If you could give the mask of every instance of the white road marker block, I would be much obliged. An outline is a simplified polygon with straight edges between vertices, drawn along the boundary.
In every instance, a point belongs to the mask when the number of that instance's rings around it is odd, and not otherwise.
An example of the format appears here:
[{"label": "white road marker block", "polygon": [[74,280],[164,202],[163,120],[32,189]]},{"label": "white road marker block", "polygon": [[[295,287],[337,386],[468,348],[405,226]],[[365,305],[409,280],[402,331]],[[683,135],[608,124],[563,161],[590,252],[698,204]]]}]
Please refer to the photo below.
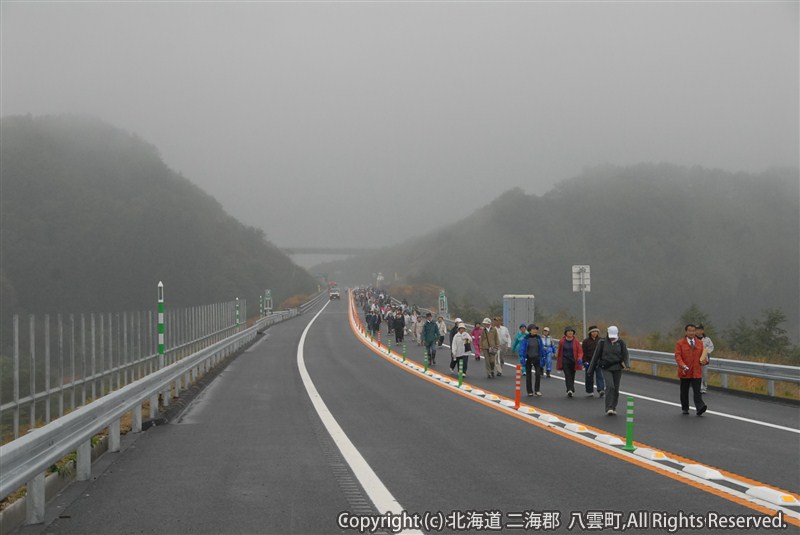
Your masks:
[{"label": "white road marker block", "polygon": [[541,414],[539,419],[546,422],[551,423],[556,423],[561,422],[561,420],[555,416],[554,416],[550,414]]},{"label": "white road marker block", "polygon": [[500,404],[506,407],[511,407],[512,409],[515,405],[515,402],[514,402],[510,400],[502,400],[501,399]]},{"label": "white road marker block", "polygon": [[500,399],[497,395],[491,394],[485,396],[485,399],[488,400],[496,402],[500,401]]},{"label": "white road marker block", "polygon": [[574,423],[570,423],[565,426],[565,429],[575,432],[587,432],[588,430],[585,426],[578,424]]},{"label": "white road marker block", "polygon": [[482,397],[486,395],[484,391],[480,390],[473,390],[472,393],[477,396],[481,396]]},{"label": "white road marker block", "polygon": [[663,452],[658,451],[648,448],[637,448],[633,453],[638,456],[642,457],[649,460],[657,461],[661,461],[670,460]]},{"label": "white road marker block", "polygon": [[614,446],[626,444],[622,440],[615,436],[604,434],[596,435],[595,439],[599,442],[610,445]]},{"label": "white road marker block", "polygon": [[526,414],[533,415],[538,414],[538,411],[531,407],[525,406],[521,406],[519,410],[519,412]]},{"label": "white road marker block", "polygon": [[684,466],[683,471],[701,478],[709,480],[724,480],[725,478],[719,471],[699,464],[692,464]]},{"label": "white road marker block", "polygon": [[790,494],[770,488],[761,486],[753,487],[746,491],[747,495],[778,505],[787,506],[796,506],[800,505],[800,501],[798,501],[796,497]]}]

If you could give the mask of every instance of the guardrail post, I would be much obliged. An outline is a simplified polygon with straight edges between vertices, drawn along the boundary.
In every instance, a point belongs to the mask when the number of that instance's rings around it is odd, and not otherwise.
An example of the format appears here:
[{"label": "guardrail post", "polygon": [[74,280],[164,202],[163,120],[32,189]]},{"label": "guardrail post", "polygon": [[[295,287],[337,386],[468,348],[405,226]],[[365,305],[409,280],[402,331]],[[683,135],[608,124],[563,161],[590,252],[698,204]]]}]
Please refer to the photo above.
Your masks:
[{"label": "guardrail post", "polygon": [[149,410],[149,416],[151,419],[156,417],[158,413],[158,405],[159,395],[154,395],[150,397]]},{"label": "guardrail post", "polygon": [[26,506],[26,524],[39,524],[44,522],[45,518],[45,473],[40,473],[27,483]]},{"label": "guardrail post", "polygon": [[138,403],[134,409],[133,408],[132,415],[132,432],[138,433],[142,431],[142,405]]},{"label": "guardrail post", "polygon": [[721,373],[721,387],[727,389],[728,387],[728,375],[725,373]]},{"label": "guardrail post", "polygon": [[653,376],[657,376],[658,374],[658,366],[656,363],[652,363],[654,364],[651,364],[651,375]]},{"label": "guardrail post", "polygon": [[89,439],[80,444],[77,449],[76,468],[76,481],[88,481],[91,477],[91,439]]},{"label": "guardrail post", "polygon": [[109,425],[108,434],[108,452],[119,452],[121,448],[121,426],[120,421],[121,420],[117,419]]},{"label": "guardrail post", "polygon": [[769,396],[775,396],[775,381],[773,380],[768,380],[767,383],[768,392]]}]

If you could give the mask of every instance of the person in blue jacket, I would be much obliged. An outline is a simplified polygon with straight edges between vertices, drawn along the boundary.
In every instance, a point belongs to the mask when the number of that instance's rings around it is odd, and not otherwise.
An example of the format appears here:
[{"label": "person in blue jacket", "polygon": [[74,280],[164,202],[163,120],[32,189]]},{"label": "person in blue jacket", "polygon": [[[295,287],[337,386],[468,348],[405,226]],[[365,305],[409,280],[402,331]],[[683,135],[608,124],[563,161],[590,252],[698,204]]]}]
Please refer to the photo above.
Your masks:
[{"label": "person in blue jacket", "polygon": [[520,365],[522,370],[522,374],[525,375],[525,356],[526,348],[520,352],[520,346],[526,338],[528,333],[526,324],[522,324],[519,326],[519,330],[515,337],[512,347],[512,351],[518,354],[519,358]]},{"label": "person in blue jacket", "polygon": [[545,354],[544,361],[542,366],[548,378],[552,377],[551,376],[553,356],[556,357],[557,345],[553,338],[550,335],[550,329],[546,325],[543,330],[542,342],[544,347]]}]

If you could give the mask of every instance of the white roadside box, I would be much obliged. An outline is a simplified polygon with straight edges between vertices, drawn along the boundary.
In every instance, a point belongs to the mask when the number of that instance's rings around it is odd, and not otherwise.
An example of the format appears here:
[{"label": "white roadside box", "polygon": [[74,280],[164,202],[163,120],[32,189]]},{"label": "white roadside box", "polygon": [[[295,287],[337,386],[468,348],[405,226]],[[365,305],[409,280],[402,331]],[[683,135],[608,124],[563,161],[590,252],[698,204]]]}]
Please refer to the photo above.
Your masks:
[{"label": "white roadside box", "polygon": [[512,333],[516,332],[521,324],[529,325],[534,322],[535,318],[534,309],[534,295],[503,295],[503,323]]}]

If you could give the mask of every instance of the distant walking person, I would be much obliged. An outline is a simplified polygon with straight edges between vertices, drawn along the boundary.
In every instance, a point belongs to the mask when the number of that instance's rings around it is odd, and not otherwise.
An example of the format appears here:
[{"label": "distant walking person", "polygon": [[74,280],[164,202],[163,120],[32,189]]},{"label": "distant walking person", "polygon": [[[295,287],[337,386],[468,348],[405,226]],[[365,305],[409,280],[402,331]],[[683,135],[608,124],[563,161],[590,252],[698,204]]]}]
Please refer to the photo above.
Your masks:
[{"label": "distant walking person", "polygon": [[708,360],[702,368],[701,389],[701,393],[705,394],[707,391],[707,385],[708,365],[710,362],[711,354],[714,350],[714,346],[713,342],[704,332],[704,328],[703,324],[698,324],[696,327],[696,337],[701,340],[706,351],[706,355]]},{"label": "distant walking person", "polygon": [[483,327],[480,338],[480,347],[483,354],[486,367],[487,378],[494,378],[497,373],[496,366],[496,356],[500,346],[498,330],[493,326],[491,321],[487,316],[482,323]]},{"label": "distant walking person", "polygon": [[445,322],[443,316],[439,316],[436,323],[439,331],[438,344],[439,347],[442,347],[444,339],[447,334],[448,330]]},{"label": "distant walking person", "polygon": [[422,341],[422,337],[425,321],[423,321],[422,316],[418,313],[414,316],[416,317],[415,330],[415,339],[418,345],[422,346],[423,345]]},{"label": "distant walking person", "polygon": [[429,358],[429,364],[434,367],[436,363],[437,341],[439,338],[439,332],[437,324],[433,321],[431,313],[426,313],[426,321],[423,326],[422,331],[422,340]]},{"label": "distant walking person", "polygon": [[[541,378],[543,374],[544,350],[542,339],[538,333],[538,326],[531,324],[527,330],[526,342],[520,344],[520,348],[524,346],[525,350],[526,390],[529,397],[542,395],[540,388]],[[532,388],[532,378],[535,377],[535,382]]]},{"label": "distant walking person", "polygon": [[480,360],[481,356],[481,349],[480,342],[482,330],[481,324],[476,322],[471,332],[469,333],[472,339],[472,346],[474,355],[476,360]]},{"label": "distant walking person", "polygon": [[583,357],[583,353],[581,345],[575,337],[575,330],[571,327],[567,327],[564,332],[564,337],[560,340],[557,351],[557,370],[563,370],[566,385],[567,397],[573,397],[575,390],[574,382],[576,370],[582,368]]},{"label": "distant walking person", "polygon": [[502,321],[500,317],[494,317],[493,322],[498,331],[499,343],[500,341],[499,348],[497,355],[497,361],[496,366],[498,371],[497,374],[502,375],[503,368],[505,364],[504,357],[511,349],[512,341],[508,328],[502,324]]},{"label": "distant walking person", "polygon": [[527,339],[528,333],[526,324],[520,324],[518,332],[513,343],[512,350],[515,353],[519,356],[519,362],[522,369],[522,374],[526,375],[525,355],[527,347],[523,348],[522,345],[527,345]]},{"label": "distant walking person", "polygon": [[683,415],[689,415],[689,389],[692,388],[695,407],[697,416],[700,416],[707,411],[707,406],[703,401],[701,389],[702,373],[701,357],[704,349],[702,341],[696,338],[696,326],[690,323],[685,325],[685,336],[677,341],[675,348],[675,358],[678,368],[678,376],[680,380],[680,401]]},{"label": "distant walking person", "polygon": [[582,346],[584,357],[584,368],[586,369],[585,378],[585,389],[587,397],[593,397],[595,380],[600,397],[605,396],[605,384],[601,367],[596,367],[593,374],[589,372],[590,362],[600,341],[600,329],[595,325],[591,325],[586,339],[582,341]]},{"label": "distant walking person", "polygon": [[449,332],[449,342],[451,350],[451,361],[450,368],[453,369],[455,362],[455,358],[452,353],[452,349],[453,341],[455,337],[458,332],[459,326],[462,322],[461,318],[456,318],[454,324],[452,328]]},{"label": "distant walking person", "polygon": [[622,371],[630,368],[630,360],[627,346],[623,340],[619,338],[619,329],[615,326],[609,326],[607,333],[607,337],[599,341],[591,357],[591,362],[587,370],[587,382],[598,369],[602,372],[605,386],[605,407],[607,415],[615,415],[619,397]]},{"label": "distant walking person", "polygon": [[544,347],[545,354],[543,366],[547,378],[551,378],[552,365],[553,357],[555,357],[557,352],[556,342],[551,336],[549,327],[544,326],[543,331],[542,340]]},{"label": "distant walking person", "polygon": [[470,335],[466,331],[466,327],[464,323],[458,323],[456,326],[457,330],[451,342],[451,355],[452,357],[450,367],[453,373],[457,373],[459,364],[465,377],[468,365],[468,358],[470,353],[471,339]]},{"label": "distant walking person", "polygon": [[392,325],[395,333],[396,343],[399,344],[403,342],[406,325],[405,319],[403,315],[402,311],[398,310],[395,317]]}]

